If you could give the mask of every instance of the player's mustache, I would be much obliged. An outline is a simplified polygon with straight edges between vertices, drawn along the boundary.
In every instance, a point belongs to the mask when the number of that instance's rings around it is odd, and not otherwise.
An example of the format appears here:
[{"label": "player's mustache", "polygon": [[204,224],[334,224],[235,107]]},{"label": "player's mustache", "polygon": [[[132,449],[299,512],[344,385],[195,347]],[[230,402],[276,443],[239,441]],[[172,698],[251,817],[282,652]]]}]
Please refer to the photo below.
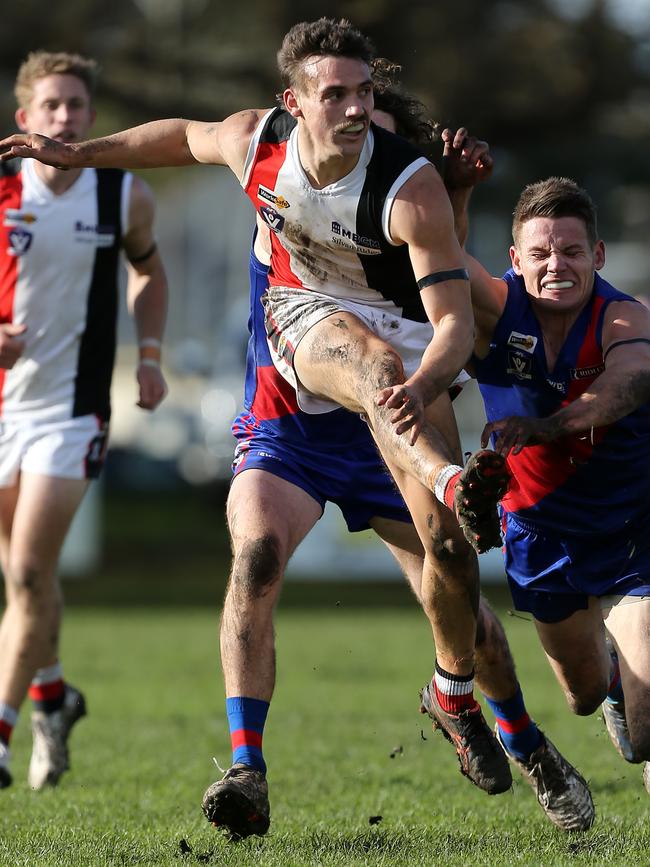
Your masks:
[{"label": "player's mustache", "polygon": [[335,132],[344,132],[360,123],[369,124],[369,119],[368,115],[364,115],[352,121],[347,122],[336,127]]}]

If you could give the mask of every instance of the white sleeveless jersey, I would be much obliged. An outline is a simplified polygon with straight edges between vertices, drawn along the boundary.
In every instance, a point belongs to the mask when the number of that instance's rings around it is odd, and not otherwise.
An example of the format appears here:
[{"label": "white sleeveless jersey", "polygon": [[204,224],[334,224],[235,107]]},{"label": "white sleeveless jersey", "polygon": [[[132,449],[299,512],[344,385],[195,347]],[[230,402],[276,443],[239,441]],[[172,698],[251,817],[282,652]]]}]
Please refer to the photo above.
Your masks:
[{"label": "white sleeveless jersey", "polygon": [[120,171],[84,169],[72,186],[61,195],[55,195],[37,175],[32,160],[24,160],[11,175],[11,165],[0,178],[0,321],[26,324],[25,351],[11,370],[0,370],[0,420],[11,421],[27,418],[46,421],[60,420],[93,413],[107,420],[110,413],[109,391],[114,360],[117,305],[117,267],[123,226],[127,226],[132,175]]},{"label": "white sleeveless jersey", "polygon": [[312,187],[301,165],[298,152],[298,129],[296,120],[283,109],[273,109],[262,119],[252,138],[241,180],[241,184],[261,217],[270,228],[272,249],[269,281],[271,285],[317,291],[328,296],[397,310],[404,318],[427,321],[405,245],[396,245],[389,233],[390,214],[395,197],[406,181],[428,162],[419,150],[398,136],[372,125],[355,168],[345,177],[320,190]]}]

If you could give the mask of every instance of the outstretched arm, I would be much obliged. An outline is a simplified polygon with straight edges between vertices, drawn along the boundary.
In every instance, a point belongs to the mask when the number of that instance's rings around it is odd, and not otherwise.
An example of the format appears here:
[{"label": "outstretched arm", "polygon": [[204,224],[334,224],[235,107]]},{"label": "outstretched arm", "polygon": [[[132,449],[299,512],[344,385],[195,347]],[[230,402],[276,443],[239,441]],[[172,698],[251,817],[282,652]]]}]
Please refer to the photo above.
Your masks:
[{"label": "outstretched arm", "polygon": [[594,428],[612,424],[635,410],[650,400],[650,311],[641,304],[630,301],[613,302],[607,309],[603,326],[603,342],[605,369],[578,398],[547,418],[509,417],[487,424],[482,435],[482,445],[487,444],[491,435],[497,433],[495,450],[506,456],[511,449],[516,455],[526,446],[553,441],[563,436],[589,433]]},{"label": "outstretched arm", "polygon": [[264,112],[260,109],[237,113],[218,123],[205,123],[180,119],[158,120],[105,137],[82,142],[64,143],[36,134],[14,135],[0,141],[0,161],[15,157],[33,158],[58,168],[107,167],[138,169],[189,165],[197,162],[229,166],[238,176],[241,172],[252,132]]},{"label": "outstretched arm", "polygon": [[129,262],[128,267],[127,299],[130,312],[134,315],[139,351],[139,360],[136,373],[139,391],[137,405],[148,410],[154,410],[164,398],[167,392],[167,387],[160,365],[162,341],[167,311],[167,283],[165,271],[153,237],[154,200],[150,189],[140,178],[134,178],[132,185],[129,212],[129,230],[123,240],[123,246]]}]

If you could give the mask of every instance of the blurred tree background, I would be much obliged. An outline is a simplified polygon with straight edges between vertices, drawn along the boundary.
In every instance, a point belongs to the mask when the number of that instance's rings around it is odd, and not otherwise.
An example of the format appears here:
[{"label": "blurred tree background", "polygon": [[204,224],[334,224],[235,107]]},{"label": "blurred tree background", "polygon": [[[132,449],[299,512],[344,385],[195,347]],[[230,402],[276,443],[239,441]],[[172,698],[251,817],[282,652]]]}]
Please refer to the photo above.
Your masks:
[{"label": "blurred tree background", "polygon": [[98,58],[104,71],[100,91],[100,130],[117,128],[158,117],[177,115],[216,120],[242,107],[268,105],[279,84],[274,57],[284,32],[296,21],[326,15],[348,17],[374,39],[380,53],[402,63],[404,83],[426,103],[433,117],[445,125],[462,123],[489,140],[501,161],[497,181],[485,194],[494,202],[509,208],[523,183],[553,173],[568,174],[587,185],[600,204],[606,237],[618,236],[624,214],[616,191],[628,186],[647,189],[650,182],[650,4],[647,0],[468,0],[462,3],[431,3],[426,0],[351,0],[327,3],[248,0],[237,4],[205,0],[67,0],[51,6],[39,0],[23,0],[4,9],[0,43],[4,131],[12,130],[12,84],[17,64],[34,48],[78,50]]},{"label": "blurred tree background", "polygon": [[[218,0],[66,0],[55,4],[25,0],[4,7],[0,41],[0,102],[3,133],[13,132],[13,83],[17,67],[31,49],[70,50],[94,56],[102,66],[96,133],[105,133],[160,117],[181,116],[214,121],[244,107],[269,106],[280,86],[274,58],[286,30],[297,21],[325,16],[346,16],[372,37],[380,54],[400,63],[404,85],[426,104],[432,117],[443,125],[464,125],[489,142],[497,160],[493,179],[476,192],[471,247],[496,274],[508,266],[509,216],[523,184],[554,174],[569,175],[588,188],[599,206],[601,232],[608,244],[607,277],[628,292],[650,295],[650,0],[467,0],[461,3],[432,3],[428,0],[349,0],[324,4],[306,0],[228,3]],[[132,368],[128,375],[129,396],[115,414],[112,445],[149,454],[157,461],[150,475],[115,462],[108,478],[141,479],[149,490],[180,474],[186,483],[213,484],[220,479],[220,504],[232,447],[228,426],[241,398],[247,295],[246,261],[253,215],[227,172],[218,168],[203,168],[147,173],[159,197],[159,240],[171,276],[172,299],[167,360],[172,381],[171,395],[163,408],[146,422],[132,411]]]}]

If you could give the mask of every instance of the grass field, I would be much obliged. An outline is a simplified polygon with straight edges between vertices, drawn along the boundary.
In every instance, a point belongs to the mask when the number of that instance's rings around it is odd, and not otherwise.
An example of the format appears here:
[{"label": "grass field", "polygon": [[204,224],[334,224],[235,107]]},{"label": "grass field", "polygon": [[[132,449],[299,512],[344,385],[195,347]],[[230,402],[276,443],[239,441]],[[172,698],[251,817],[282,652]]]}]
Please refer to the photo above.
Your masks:
[{"label": "grass field", "polygon": [[13,739],[15,786],[1,793],[0,865],[15,865],[287,865],[644,864],[650,863],[649,798],[642,786],[640,767],[624,765],[611,747],[599,718],[571,718],[543,660],[530,623],[510,616],[506,622],[531,712],[590,780],[599,816],[593,830],[583,835],[566,835],[549,825],[526,784],[517,778],[512,792],[491,799],[460,776],[452,750],[418,713],[417,690],[431,674],[432,654],[425,620],[409,601],[392,609],[350,605],[344,591],[322,589],[320,608],[286,605],[278,615],[279,681],[265,736],[273,821],[269,835],[230,845],[203,819],[199,805],[203,791],[218,775],[211,756],[227,767],[229,748],[217,654],[217,618],[215,609],[69,608],[62,649],[68,676],[87,693],[90,716],[80,723],[72,738],[73,768],[55,792],[31,793],[24,782],[31,741],[25,712]]}]

